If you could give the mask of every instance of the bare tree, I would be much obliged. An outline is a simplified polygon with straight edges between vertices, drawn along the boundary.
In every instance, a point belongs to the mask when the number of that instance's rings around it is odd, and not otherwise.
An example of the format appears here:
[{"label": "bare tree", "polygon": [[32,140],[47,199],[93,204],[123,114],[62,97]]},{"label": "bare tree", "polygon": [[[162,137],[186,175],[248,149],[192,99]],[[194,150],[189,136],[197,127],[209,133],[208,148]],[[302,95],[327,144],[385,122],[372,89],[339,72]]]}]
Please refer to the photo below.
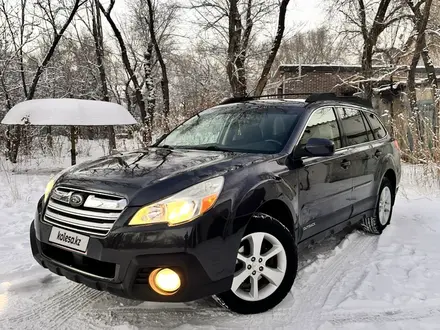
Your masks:
[{"label": "bare tree", "polygon": [[284,40],[280,47],[276,63],[290,63],[294,64],[303,63],[312,64],[339,63],[347,61],[346,53],[349,46],[345,39],[331,33],[329,26],[323,26],[315,29],[303,32],[297,33],[292,37]]},{"label": "bare tree", "polygon": [[336,9],[345,18],[345,23],[342,27],[341,33],[348,35],[360,36],[363,42],[362,51],[362,59],[361,64],[364,77],[363,82],[363,88],[365,97],[371,99],[373,92],[373,86],[370,79],[373,77],[373,59],[374,51],[378,44],[379,38],[386,29],[402,20],[411,17],[403,11],[404,6],[400,1],[382,0],[378,1],[366,0],[337,0],[332,7],[332,13]]},{"label": "bare tree", "polygon": [[[223,53],[220,49],[226,49],[226,71],[229,81],[232,94],[237,97],[248,95],[247,62],[249,59],[249,51],[257,30],[257,25],[261,25],[273,12],[273,9],[277,7],[278,3],[274,1],[260,0],[249,0],[245,1],[233,0],[226,1],[216,0],[196,0],[192,2],[192,9],[196,11],[202,21],[203,29],[212,31],[220,43],[218,52]],[[284,30],[278,31],[275,41],[283,34]],[[287,7],[288,1],[283,1]],[[277,42],[275,42],[272,47],[276,46]],[[283,24],[283,19],[279,23]]]},{"label": "bare tree", "polygon": [[[416,68],[423,53],[426,48],[426,35],[425,33],[430,15],[430,11],[432,3],[432,0],[421,0],[416,4],[411,0],[407,0],[407,2],[414,14],[415,30],[416,35],[415,40],[415,47],[413,56],[411,62],[410,69],[408,73],[408,87],[410,103],[411,108],[416,116],[418,138],[423,141],[420,115],[417,103],[417,98],[415,82]],[[424,4],[423,13],[419,8]],[[428,56],[426,52],[424,56]]]},{"label": "bare tree", "polygon": [[[145,61],[144,65],[145,81],[145,93],[147,97],[147,117],[148,127],[153,128],[154,113],[156,105],[155,85],[153,81],[152,73],[153,67],[153,57],[152,59],[153,47],[154,47],[152,43],[149,43],[146,51],[144,55]],[[166,125],[167,125],[166,129],[168,130],[168,121],[166,117]],[[169,99],[168,101],[168,107],[169,105]]]},{"label": "bare tree", "polygon": [[[33,99],[37,89],[39,81],[44,71],[54,55],[58,45],[66,30],[72,21],[78,9],[84,2],[80,0],[74,0],[69,9],[64,2],[55,4],[51,1],[47,0],[37,0],[35,10],[39,9],[39,13],[34,13],[30,20],[30,24],[27,20],[26,15],[29,6],[26,0],[21,0],[20,5],[20,14],[18,18],[12,14],[7,9],[4,0],[0,4],[0,10],[9,28],[9,39],[14,46],[15,54],[19,64],[19,69],[23,91],[23,96],[19,98],[29,100]],[[28,87],[25,75],[26,73],[24,58],[24,47],[30,38],[36,25],[33,20],[37,17],[41,18],[39,23],[43,26],[48,26],[51,33],[50,45],[44,55],[41,63],[37,65],[31,79],[31,83]],[[9,158],[12,162],[16,162],[20,143],[21,128],[18,126],[10,130],[8,138],[10,139]],[[61,17],[65,18],[63,24],[59,24]],[[19,26],[17,34],[16,26]],[[5,90],[7,86],[3,83]]]},{"label": "bare tree", "polygon": [[[118,28],[115,22],[111,16],[112,9],[114,8],[115,0],[111,0],[109,5],[107,9],[104,8],[102,4],[98,0],[98,4],[101,11],[104,15],[110,25],[117,40],[120,48],[122,60],[126,70],[129,76],[129,82],[133,83],[135,91],[135,96],[137,105],[140,111],[142,123],[145,125],[146,123],[146,109],[142,91],[141,85],[129,59],[126,45],[121,32]],[[150,130],[147,127],[146,131],[144,128],[143,139],[143,143],[149,143],[151,140]]]},{"label": "bare tree", "polygon": [[[433,118],[434,116],[433,125],[433,129],[435,136],[439,137],[439,119],[438,117],[440,113],[440,93],[439,89],[437,76],[433,61],[430,55],[429,47],[427,41],[427,31],[425,30],[420,37],[419,41],[421,44],[420,46],[422,50],[420,54],[423,60],[429,83],[433,91],[435,112]],[[421,1],[416,4],[412,1],[408,1],[408,4],[414,14],[413,21],[416,28],[420,26],[420,22],[424,22],[425,18],[427,21],[427,28],[428,26],[429,20],[432,14],[433,5],[432,1]],[[420,8],[423,3],[424,2],[425,4],[424,12],[422,12]],[[428,13],[425,11],[428,7]],[[426,14],[429,17],[425,17]],[[419,34],[417,32],[417,37]],[[417,56],[416,54],[413,55]]]},{"label": "bare tree", "polygon": [[[102,92],[102,101],[110,101],[108,88],[107,83],[107,78],[106,71],[104,63],[104,47],[102,26],[101,17],[98,0],[92,0],[91,8],[92,14],[93,37],[94,39],[96,54],[96,62],[98,67],[99,73]],[[110,151],[117,148],[116,147],[115,132],[113,126],[108,126],[108,130],[109,148]]]},{"label": "bare tree", "polygon": [[283,37],[285,28],[285,19],[286,15],[287,7],[290,1],[291,0],[282,0],[280,5],[277,32],[267,59],[257,84],[256,89],[254,94],[257,96],[261,95],[267,83],[269,77],[269,73],[272,67],[272,65],[275,59]]},{"label": "bare tree", "polygon": [[191,51],[184,54],[175,55],[171,58],[170,65],[170,70],[173,74],[174,84],[171,85],[173,93],[173,99],[179,115],[178,120],[173,122],[176,124],[188,116],[193,115],[201,110],[214,105],[230,95],[228,91],[230,87],[224,64],[215,57],[211,55],[211,50],[206,48],[205,42],[201,41]]},{"label": "bare tree", "polygon": [[168,119],[170,108],[169,82],[168,78],[167,67],[164,60],[159,44],[156,34],[155,25],[155,10],[152,4],[152,0],[147,0],[148,8],[148,17],[147,21],[148,23],[151,40],[152,45],[154,46],[155,52],[161,68],[162,75],[162,79],[161,83],[164,105],[164,113],[166,129],[167,131],[169,130]]}]

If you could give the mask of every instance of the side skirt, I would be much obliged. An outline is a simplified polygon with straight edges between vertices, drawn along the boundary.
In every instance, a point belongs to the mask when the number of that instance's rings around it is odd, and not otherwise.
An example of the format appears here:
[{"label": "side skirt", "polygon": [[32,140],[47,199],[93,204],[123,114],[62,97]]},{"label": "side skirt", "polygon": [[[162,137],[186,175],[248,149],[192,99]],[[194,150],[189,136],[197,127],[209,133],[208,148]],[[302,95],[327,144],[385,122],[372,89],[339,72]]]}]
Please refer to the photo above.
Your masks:
[{"label": "side skirt", "polygon": [[317,242],[324,240],[324,239],[332,236],[337,233],[349,228],[352,229],[357,226],[362,219],[373,216],[375,210],[373,209],[357,215],[349,219],[318,233],[313,236],[306,239],[298,243],[298,249],[302,249],[306,247],[311,244],[315,244]]}]

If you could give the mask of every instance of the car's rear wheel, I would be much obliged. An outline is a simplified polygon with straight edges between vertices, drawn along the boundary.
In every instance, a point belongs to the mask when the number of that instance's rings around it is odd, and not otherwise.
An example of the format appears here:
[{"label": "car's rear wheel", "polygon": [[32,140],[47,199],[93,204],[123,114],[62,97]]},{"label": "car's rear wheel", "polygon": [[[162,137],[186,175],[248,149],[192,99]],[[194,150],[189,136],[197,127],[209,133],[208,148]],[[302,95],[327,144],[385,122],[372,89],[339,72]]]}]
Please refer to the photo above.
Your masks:
[{"label": "car's rear wheel", "polygon": [[276,219],[266,214],[255,214],[251,220],[242,239],[237,256],[235,273],[231,289],[227,292],[221,294],[216,297],[221,304],[235,312],[242,314],[252,314],[264,312],[278,305],[290,291],[297,273],[297,250],[294,239],[288,229]]},{"label": "car's rear wheel", "polygon": [[375,215],[372,217],[364,219],[361,224],[365,231],[374,234],[381,234],[383,231],[390,223],[393,209],[394,197],[395,191],[391,182],[388,178],[385,177],[382,182],[379,192],[379,195],[375,211]]}]

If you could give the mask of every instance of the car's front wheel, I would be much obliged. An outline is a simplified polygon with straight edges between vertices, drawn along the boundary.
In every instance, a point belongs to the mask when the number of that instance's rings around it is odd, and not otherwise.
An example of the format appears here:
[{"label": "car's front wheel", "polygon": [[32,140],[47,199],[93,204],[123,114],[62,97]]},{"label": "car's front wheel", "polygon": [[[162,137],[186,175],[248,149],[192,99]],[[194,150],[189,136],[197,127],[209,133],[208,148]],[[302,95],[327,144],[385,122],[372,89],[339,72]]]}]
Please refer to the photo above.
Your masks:
[{"label": "car's front wheel", "polygon": [[264,312],[278,305],[286,296],[289,292],[296,276],[298,264],[297,249],[292,235],[287,228],[276,219],[266,214],[259,213],[252,218],[241,241],[236,261],[236,267],[232,286],[230,290],[217,296],[217,300],[224,306],[235,312],[242,314],[252,314]]}]

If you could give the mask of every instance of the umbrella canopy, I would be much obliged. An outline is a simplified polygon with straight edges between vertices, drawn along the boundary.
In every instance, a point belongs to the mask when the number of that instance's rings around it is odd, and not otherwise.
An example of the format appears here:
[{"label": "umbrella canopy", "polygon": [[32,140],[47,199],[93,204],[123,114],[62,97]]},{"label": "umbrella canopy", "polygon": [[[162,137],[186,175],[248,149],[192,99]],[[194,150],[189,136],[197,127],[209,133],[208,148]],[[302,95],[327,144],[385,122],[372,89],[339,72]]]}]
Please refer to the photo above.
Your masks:
[{"label": "umbrella canopy", "polygon": [[137,122],[131,114],[122,106],[115,103],[100,101],[73,99],[40,99],[25,101],[14,106],[6,115],[1,123],[8,124],[23,125],[21,124],[56,126],[98,126],[127,125],[136,124]]}]

